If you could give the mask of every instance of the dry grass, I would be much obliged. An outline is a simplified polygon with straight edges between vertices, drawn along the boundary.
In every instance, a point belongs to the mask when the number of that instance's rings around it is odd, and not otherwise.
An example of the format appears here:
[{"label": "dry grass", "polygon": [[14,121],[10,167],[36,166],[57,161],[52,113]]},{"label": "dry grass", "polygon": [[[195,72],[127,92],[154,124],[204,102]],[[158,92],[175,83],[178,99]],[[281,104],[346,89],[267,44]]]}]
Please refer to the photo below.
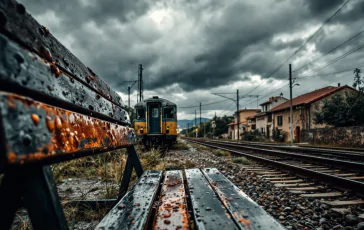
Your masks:
[{"label": "dry grass", "polygon": [[[81,178],[97,180],[102,180],[106,186],[94,188],[86,188],[82,191],[77,190],[81,194],[73,200],[79,200],[90,199],[89,194],[96,190],[101,191],[98,196],[99,199],[109,199],[116,198],[119,190],[120,181],[121,181],[127,157],[126,150],[125,149],[77,159],[57,164],[51,166],[57,184],[61,184],[69,178]],[[177,170],[197,167],[194,163],[188,160],[182,161],[162,157],[162,150],[158,149],[152,149],[148,152],[144,152],[139,149],[137,151],[144,169],[147,170],[170,170],[172,169]],[[101,220],[107,213],[109,209],[92,210],[85,208],[65,206],[64,210],[67,221],[72,225],[80,221],[92,222]],[[19,216],[17,226],[11,229],[24,230],[31,229],[31,225],[26,218]],[[70,201],[69,195],[75,194],[76,190],[71,187],[64,191],[65,196],[63,201]],[[179,143],[172,149],[181,150],[185,150],[190,148],[183,143]],[[138,179],[137,174],[133,171],[130,183],[130,188]],[[201,146],[205,149],[207,147]]]},{"label": "dry grass", "polygon": [[219,149],[215,149],[211,152],[216,156],[220,156],[218,157],[225,156],[229,157],[231,156],[230,152],[223,150]]},{"label": "dry grass", "polygon": [[252,164],[252,162],[248,159],[245,157],[240,157],[232,159],[233,164],[234,163],[248,165]]},{"label": "dry grass", "polygon": [[171,151],[172,150],[189,150],[189,147],[184,143],[179,143],[172,145]]},{"label": "dry grass", "polygon": [[198,150],[203,151],[208,151],[212,150],[210,148],[206,146],[193,143],[189,143],[190,146]]}]

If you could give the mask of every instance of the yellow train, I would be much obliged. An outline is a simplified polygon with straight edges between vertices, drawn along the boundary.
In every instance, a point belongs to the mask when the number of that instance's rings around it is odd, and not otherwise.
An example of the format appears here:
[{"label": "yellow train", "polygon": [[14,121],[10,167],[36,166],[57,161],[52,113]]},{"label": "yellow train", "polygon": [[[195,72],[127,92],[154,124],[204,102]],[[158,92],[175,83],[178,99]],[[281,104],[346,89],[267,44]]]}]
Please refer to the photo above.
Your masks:
[{"label": "yellow train", "polygon": [[135,131],[136,131],[139,142],[148,147],[153,146],[168,147],[175,143],[177,139],[177,105],[171,101],[161,98],[157,96],[153,96],[140,102],[135,105],[135,110],[136,118],[134,124]]}]

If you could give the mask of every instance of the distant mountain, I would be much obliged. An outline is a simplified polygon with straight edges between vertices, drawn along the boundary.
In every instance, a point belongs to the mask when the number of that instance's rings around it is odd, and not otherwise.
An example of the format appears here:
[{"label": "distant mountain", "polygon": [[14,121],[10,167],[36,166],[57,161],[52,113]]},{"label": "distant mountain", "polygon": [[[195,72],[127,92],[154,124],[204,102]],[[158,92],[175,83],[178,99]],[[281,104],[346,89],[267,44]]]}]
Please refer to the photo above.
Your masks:
[{"label": "distant mountain", "polygon": [[[194,119],[192,120],[182,119],[184,120],[178,120],[178,124],[179,128],[183,129],[187,129],[188,127],[188,123],[190,123],[189,127],[190,126],[191,127],[195,124],[195,120]],[[201,118],[202,123],[203,122],[207,122],[211,120],[212,119],[206,118]],[[196,120],[197,124],[199,124],[200,120],[198,117]]]}]

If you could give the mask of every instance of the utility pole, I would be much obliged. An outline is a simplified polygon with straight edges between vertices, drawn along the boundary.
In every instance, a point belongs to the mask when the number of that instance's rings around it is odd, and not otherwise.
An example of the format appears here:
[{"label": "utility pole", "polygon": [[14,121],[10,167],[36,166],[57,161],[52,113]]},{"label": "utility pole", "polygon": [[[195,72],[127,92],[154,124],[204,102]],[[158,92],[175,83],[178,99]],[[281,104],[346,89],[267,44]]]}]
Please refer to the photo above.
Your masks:
[{"label": "utility pole", "polygon": [[196,119],[197,121],[196,114],[196,109],[195,112],[195,127],[196,139],[197,137],[197,126]]},{"label": "utility pole", "polygon": [[188,127],[187,132],[187,137],[189,137],[189,124],[191,123],[187,123]]},{"label": "utility pole", "polygon": [[[142,101],[143,99],[143,80],[142,76],[143,78],[142,71],[143,71],[142,64],[139,64],[138,73],[138,81],[139,97],[139,101]],[[138,102],[138,99],[137,100]]]},{"label": "utility pole", "polygon": [[123,84],[125,82],[129,83],[133,83],[133,84],[128,86],[128,106],[130,109],[130,93],[131,89],[136,83],[137,82],[139,81],[123,81]]},{"label": "utility pole", "polygon": [[201,101],[200,103],[200,123],[199,124],[201,128]]},{"label": "utility pole", "polygon": [[292,73],[291,64],[289,64],[289,79],[290,95],[290,141],[292,145],[293,143],[293,127],[292,122],[293,118],[292,101],[292,87],[293,89],[292,82]]},{"label": "utility pole", "polygon": [[239,133],[239,125],[240,121],[239,106],[239,91],[237,88],[237,100],[236,98],[237,102],[236,101],[237,109],[237,137],[238,143],[240,138]]},{"label": "utility pole", "polygon": [[[239,96],[239,90],[237,89],[236,95],[236,99],[228,97],[221,95],[222,94],[234,94],[232,93],[211,93],[213,94],[222,97],[232,100],[236,103],[236,108],[237,108],[236,112],[237,118],[237,135],[238,135],[237,139],[239,142],[239,134],[240,136],[239,127],[240,120],[239,107],[239,99],[249,97],[259,97],[259,95],[244,95],[240,97]],[[216,114],[215,115],[216,117]],[[235,123],[235,120],[234,121]]]}]

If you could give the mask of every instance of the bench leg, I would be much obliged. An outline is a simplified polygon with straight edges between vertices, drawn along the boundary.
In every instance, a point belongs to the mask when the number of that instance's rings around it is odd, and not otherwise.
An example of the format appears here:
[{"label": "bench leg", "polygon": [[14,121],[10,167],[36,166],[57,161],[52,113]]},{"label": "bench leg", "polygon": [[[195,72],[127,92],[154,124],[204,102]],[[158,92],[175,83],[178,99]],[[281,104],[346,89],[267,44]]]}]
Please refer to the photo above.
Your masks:
[{"label": "bench leg", "polygon": [[44,166],[39,168],[35,168],[28,172],[27,173],[27,177],[24,181],[24,205],[28,212],[34,229],[55,229],[59,230],[68,229],[67,223],[60,200],[57,189],[50,166]]},{"label": "bench leg", "polygon": [[68,229],[68,227],[58,194],[57,189],[50,166],[42,166],[44,167],[27,168],[23,170],[18,169],[5,172],[4,177],[0,186],[0,214],[1,218],[0,225],[0,229],[10,229],[15,214],[18,208],[23,206],[27,210],[34,230],[46,230],[50,229],[61,230]]},{"label": "bench leg", "polygon": [[138,155],[136,151],[135,146],[132,146],[127,148],[128,156],[124,171],[123,177],[121,182],[118,196],[118,200],[119,200],[125,195],[128,190],[133,168],[133,166],[135,170],[138,177],[139,178],[142,176],[143,172],[144,172]]},{"label": "bench leg", "polygon": [[21,193],[22,189],[21,186],[21,182],[17,180],[15,172],[10,173],[5,173],[0,186],[0,214],[1,218],[0,225],[0,229],[10,229],[11,226],[14,219],[14,216],[17,210],[21,205]]}]

